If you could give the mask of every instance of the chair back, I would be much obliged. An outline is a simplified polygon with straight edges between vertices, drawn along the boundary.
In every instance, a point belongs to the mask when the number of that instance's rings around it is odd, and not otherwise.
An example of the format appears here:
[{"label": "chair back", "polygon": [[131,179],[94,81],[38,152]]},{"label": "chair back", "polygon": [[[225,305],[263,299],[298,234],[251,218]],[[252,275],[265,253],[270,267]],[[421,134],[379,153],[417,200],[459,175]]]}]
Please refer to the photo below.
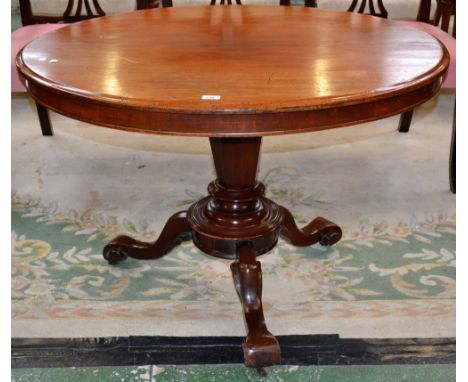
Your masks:
[{"label": "chair back", "polygon": [[[105,15],[105,13],[99,4],[98,0],[92,0],[92,7],[89,0],[69,0],[67,7],[63,14],[63,21],[68,23],[69,22],[74,22]],[[76,7],[74,6],[76,2]]]},{"label": "chair back", "polygon": [[[383,0],[376,0],[376,3],[374,3],[374,0],[352,0],[351,4],[347,11],[350,12],[356,12],[362,14],[366,14],[383,18],[388,18],[388,13],[385,7],[384,8]],[[367,2],[368,4],[369,12],[365,13]]]},{"label": "chair back", "polygon": [[[307,7],[312,7],[317,8],[317,1],[315,0],[304,0],[304,6]],[[289,6],[291,5],[291,1],[289,0],[280,0],[280,5]]]},{"label": "chair back", "polygon": [[[374,0],[353,0],[347,10],[349,12],[356,12],[362,14],[367,14],[379,17],[386,18],[388,17],[388,13],[383,4],[383,0],[375,0],[376,2],[374,4]],[[304,0],[304,6],[317,8],[317,0]],[[291,6],[291,0],[280,0],[280,5]],[[366,12],[366,8],[368,8],[368,12]]]},{"label": "chair back", "polygon": [[[220,0],[219,4],[222,5],[231,5],[233,4],[232,0]],[[242,5],[241,0],[234,0],[236,5]],[[216,5],[216,0],[211,0],[210,5]]]},{"label": "chair back", "polygon": [[421,0],[418,13],[417,20],[423,22],[438,26],[445,32],[449,33],[450,23],[451,17],[454,16],[452,29],[452,33],[451,33],[454,38],[456,37],[456,0],[436,0],[437,2],[436,9],[434,13],[434,19],[432,20],[430,19],[431,11],[431,0]]},{"label": "chair back", "polygon": [[[31,0],[19,0],[22,24],[24,26],[36,24],[55,23],[69,23],[106,15],[98,0],[68,0],[67,4],[61,15],[42,15],[34,14]],[[136,9],[142,9],[155,8],[160,6],[160,0],[140,0],[136,0]],[[162,1],[172,1],[172,0],[161,0]]]}]

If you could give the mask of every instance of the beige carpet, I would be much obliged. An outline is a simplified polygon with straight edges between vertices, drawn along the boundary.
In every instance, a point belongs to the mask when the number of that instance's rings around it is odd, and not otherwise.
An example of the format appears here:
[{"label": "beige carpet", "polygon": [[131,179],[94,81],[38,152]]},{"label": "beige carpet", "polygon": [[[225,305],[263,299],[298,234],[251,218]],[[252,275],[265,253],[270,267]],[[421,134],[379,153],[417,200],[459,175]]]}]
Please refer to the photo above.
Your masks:
[{"label": "beige carpet", "polygon": [[[317,209],[325,211],[328,218],[350,228],[361,225],[362,221],[395,223],[399,221],[418,222],[449,207],[455,209],[455,196],[449,193],[448,178],[448,160],[454,97],[453,92],[446,92],[417,109],[409,134],[397,134],[398,116],[356,126],[311,133],[266,137],[263,141],[259,178],[279,176],[287,183],[289,203],[296,214],[313,217]],[[149,230],[157,230],[167,217],[160,205],[177,205],[182,200],[205,195],[206,186],[214,176],[208,141],[204,138],[172,137],[123,132],[89,125],[52,113],[52,119],[56,135],[51,138],[41,136],[37,118],[32,105],[26,97],[15,97],[12,101],[12,188],[24,194],[30,193],[46,204],[55,202],[60,210],[98,208],[104,212],[138,221],[147,220]],[[307,211],[303,206],[293,207],[306,195],[326,203],[316,203]],[[282,169],[271,175],[268,170],[279,165]]]}]

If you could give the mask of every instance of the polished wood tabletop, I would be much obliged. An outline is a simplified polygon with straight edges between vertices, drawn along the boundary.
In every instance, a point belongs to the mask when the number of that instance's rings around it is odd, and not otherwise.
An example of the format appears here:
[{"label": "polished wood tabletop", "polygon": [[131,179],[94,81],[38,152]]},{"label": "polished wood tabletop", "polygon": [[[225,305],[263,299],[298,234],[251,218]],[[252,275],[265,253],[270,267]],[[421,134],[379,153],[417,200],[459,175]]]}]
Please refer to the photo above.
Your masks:
[{"label": "polished wood tabletop", "polygon": [[431,98],[438,90],[449,61],[448,53],[437,40],[425,33],[392,21],[364,15],[300,7],[260,6],[208,6],[156,9],[114,15],[77,23],[53,32],[30,43],[18,56],[17,65],[33,97],[48,108],[77,119],[116,128],[166,134],[210,136],[257,136],[317,130],[377,119],[407,110]]}]

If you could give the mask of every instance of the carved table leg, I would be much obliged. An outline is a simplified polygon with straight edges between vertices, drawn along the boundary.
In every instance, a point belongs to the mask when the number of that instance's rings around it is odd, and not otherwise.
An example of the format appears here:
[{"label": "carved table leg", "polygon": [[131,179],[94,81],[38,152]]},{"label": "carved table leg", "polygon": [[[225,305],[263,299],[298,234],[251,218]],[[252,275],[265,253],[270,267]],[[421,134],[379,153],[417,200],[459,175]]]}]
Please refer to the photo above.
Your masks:
[{"label": "carved table leg", "polygon": [[281,363],[281,356],[279,344],[275,337],[268,330],[265,323],[261,298],[262,292],[262,278],[260,262],[256,261],[254,253],[250,245],[247,243],[238,245],[237,260],[231,264],[231,269],[233,276],[235,287],[242,305],[248,332],[246,340],[243,345],[244,355],[244,361],[246,366],[260,368]]},{"label": "carved table leg", "polygon": [[283,221],[280,233],[280,236],[289,243],[296,246],[308,246],[318,242],[322,245],[329,246],[338,242],[342,236],[342,231],[340,227],[328,220],[322,217],[318,217],[302,229],[298,228],[290,211],[284,207],[281,207],[283,214]]},{"label": "carved table leg", "polygon": [[128,236],[122,235],[117,237],[104,247],[103,254],[104,258],[111,264],[117,264],[129,257],[146,260],[159,258],[163,256],[183,241],[191,240],[191,229],[186,218],[186,211],[181,211],[171,216],[164,227],[158,239],[152,243],[148,243],[136,240]]},{"label": "carved table leg", "polygon": [[256,367],[261,374],[265,374],[264,367],[279,364],[282,360],[278,341],[268,330],[265,323],[262,304],[262,276],[260,262],[256,261],[256,257],[268,252],[276,245],[279,235],[295,246],[307,246],[319,242],[323,245],[332,245],[339,241],[342,235],[340,227],[320,216],[302,229],[298,228],[290,211],[265,197],[265,187],[256,178],[261,142],[261,137],[243,138],[209,138],[217,177],[208,187],[208,196],[191,205],[188,210],[174,214],[167,222],[158,239],[153,243],[145,243],[126,236],[120,236],[111,241],[104,249],[103,256],[111,264],[117,264],[129,256],[138,259],[159,259],[182,241],[191,239],[200,250],[212,256],[235,260],[231,265],[235,287],[242,305],[248,333],[243,345],[245,366]]}]

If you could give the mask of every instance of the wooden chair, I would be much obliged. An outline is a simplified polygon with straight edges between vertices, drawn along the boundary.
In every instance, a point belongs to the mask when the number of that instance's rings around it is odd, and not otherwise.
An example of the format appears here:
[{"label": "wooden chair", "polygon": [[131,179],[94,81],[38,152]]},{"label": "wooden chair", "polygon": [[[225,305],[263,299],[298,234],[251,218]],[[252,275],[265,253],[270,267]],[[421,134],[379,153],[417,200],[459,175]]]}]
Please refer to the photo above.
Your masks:
[{"label": "wooden chair", "polygon": [[[79,0],[69,0],[65,9],[61,16],[54,16],[34,15],[32,9],[31,0],[20,0],[20,10],[23,27],[16,30],[11,34],[11,91],[23,93],[27,91],[19,79],[15,64],[16,56],[21,49],[28,43],[38,37],[51,31],[62,28],[68,23],[74,22],[96,17],[104,16],[105,12],[101,7],[98,0]],[[48,110],[40,104],[36,103],[37,112],[43,136],[53,136],[53,131]],[[159,0],[136,0],[137,9],[144,9],[159,6]]]},{"label": "wooden chair", "polygon": [[[456,46],[455,42],[456,30],[456,17],[455,0],[437,0],[437,6],[435,11],[433,20],[430,19],[431,9],[431,0],[420,0],[417,21],[402,20],[398,21],[404,24],[424,31],[432,35],[441,41],[449,52],[451,60],[447,75],[442,85],[442,88],[455,88],[456,84]],[[388,18],[388,13],[385,8],[382,0],[376,0],[375,5],[373,0],[352,0],[348,12],[355,11],[362,14],[365,13],[367,2],[369,10],[366,14],[384,18]],[[449,177],[450,189],[454,194],[456,191],[456,134],[455,111],[454,110],[453,127],[450,152],[449,167]],[[409,131],[414,109],[412,109],[401,114],[398,128],[398,131],[404,133]],[[305,0],[305,6],[317,7],[316,0]],[[448,32],[450,23],[450,19],[453,14],[454,18],[452,36]],[[290,0],[280,0],[280,5],[290,5]]]},{"label": "wooden chair", "polygon": [[[388,13],[385,7],[384,8],[383,0],[351,0],[351,3],[347,10],[349,12],[356,12],[362,14],[367,14],[378,17],[387,18]],[[304,6],[318,8],[317,0],[304,0]],[[291,5],[291,0],[280,0],[280,5],[289,6]],[[367,5],[369,10],[370,11],[366,12]]]},{"label": "wooden chair", "polygon": [[[24,26],[37,24],[56,23],[69,23],[95,17],[104,16],[105,12],[102,8],[98,0],[69,0],[63,14],[59,15],[48,15],[34,14],[31,0],[19,0],[22,24]],[[160,7],[160,0],[135,0],[136,4],[136,9],[145,9]]]},{"label": "wooden chair", "polygon": [[454,108],[452,127],[452,131],[449,161],[449,176],[450,188],[452,193],[456,193],[456,103],[455,101]]},{"label": "wooden chair", "polygon": [[[451,58],[450,66],[446,77],[441,88],[455,88],[456,84],[456,42],[455,44],[456,27],[455,0],[437,0],[437,6],[435,12],[434,19],[430,20],[430,14],[431,0],[421,0],[417,18],[417,21],[401,21],[405,24],[424,31],[439,39],[445,46],[448,50]],[[414,108],[402,114],[398,128],[399,132],[408,132],[411,122],[414,110]],[[454,22],[451,36],[448,32],[450,21],[452,14],[454,17]]]},{"label": "wooden chair", "polygon": [[[304,6],[307,7],[312,7],[317,8],[317,1],[315,0],[304,0]],[[291,1],[289,0],[280,0],[279,4],[285,6],[289,6],[291,5]]]},{"label": "wooden chair", "polygon": [[[455,0],[437,0],[437,6],[435,11],[433,20],[430,19],[430,12],[431,0],[421,0],[418,16],[416,21],[400,21],[407,25],[424,31],[439,39],[442,44],[446,47],[450,55],[450,64],[446,78],[442,84],[442,88],[449,89],[454,89],[456,86],[456,43],[455,39],[456,33],[456,11]],[[449,178],[450,188],[453,193],[456,193],[456,121],[456,108],[454,107],[449,165]],[[402,114],[400,121],[398,130],[401,132],[408,132],[411,122],[414,109]],[[451,35],[449,32],[450,20],[453,15],[453,26]]]}]

